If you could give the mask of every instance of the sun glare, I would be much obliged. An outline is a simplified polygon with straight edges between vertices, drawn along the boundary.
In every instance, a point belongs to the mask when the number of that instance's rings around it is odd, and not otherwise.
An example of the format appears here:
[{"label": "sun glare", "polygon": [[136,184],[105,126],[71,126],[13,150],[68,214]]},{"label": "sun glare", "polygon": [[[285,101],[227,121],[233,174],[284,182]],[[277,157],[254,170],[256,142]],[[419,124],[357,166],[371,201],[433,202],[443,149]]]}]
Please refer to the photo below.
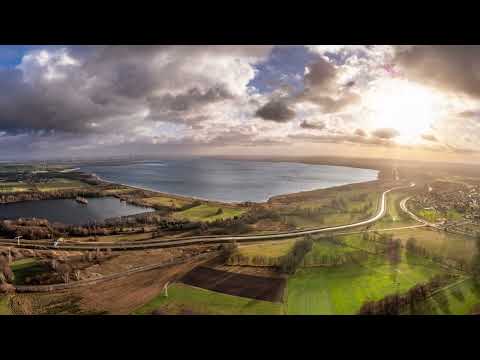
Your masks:
[{"label": "sun glare", "polygon": [[434,92],[426,88],[401,79],[388,79],[380,82],[374,87],[366,98],[366,105],[369,110],[369,121],[371,125],[376,128],[392,128],[398,131],[399,135],[396,141],[407,144],[418,142],[421,134],[429,132],[431,126],[440,116],[440,105],[438,97]]}]

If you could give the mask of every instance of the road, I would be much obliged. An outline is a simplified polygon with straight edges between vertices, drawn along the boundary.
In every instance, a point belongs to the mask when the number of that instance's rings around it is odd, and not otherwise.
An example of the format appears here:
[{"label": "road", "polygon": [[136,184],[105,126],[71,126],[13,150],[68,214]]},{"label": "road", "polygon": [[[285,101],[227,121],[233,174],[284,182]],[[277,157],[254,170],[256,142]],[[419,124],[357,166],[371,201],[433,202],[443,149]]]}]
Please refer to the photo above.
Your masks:
[{"label": "road", "polygon": [[78,251],[79,250],[90,250],[105,249],[109,248],[113,250],[140,250],[154,248],[162,248],[201,244],[206,244],[225,243],[233,241],[243,242],[244,241],[256,241],[286,239],[294,238],[308,235],[312,235],[364,226],[376,222],[385,215],[387,207],[386,197],[389,192],[415,186],[415,183],[408,186],[401,186],[392,188],[382,193],[379,210],[377,214],[369,219],[350,224],[304,230],[297,230],[288,232],[262,235],[258,235],[202,237],[193,238],[178,240],[153,240],[138,242],[107,243],[107,242],[94,244],[90,243],[59,244],[56,248],[51,242],[29,241],[24,241],[18,246],[14,240],[0,240],[0,245],[39,249],[68,250]]},{"label": "road", "polygon": [[406,205],[407,203],[411,198],[412,197],[407,197],[400,202],[400,206],[401,210],[408,214],[409,216],[418,222],[419,222],[427,226],[439,229],[441,229],[441,227],[435,223],[431,223],[419,217],[409,210],[408,209]]}]

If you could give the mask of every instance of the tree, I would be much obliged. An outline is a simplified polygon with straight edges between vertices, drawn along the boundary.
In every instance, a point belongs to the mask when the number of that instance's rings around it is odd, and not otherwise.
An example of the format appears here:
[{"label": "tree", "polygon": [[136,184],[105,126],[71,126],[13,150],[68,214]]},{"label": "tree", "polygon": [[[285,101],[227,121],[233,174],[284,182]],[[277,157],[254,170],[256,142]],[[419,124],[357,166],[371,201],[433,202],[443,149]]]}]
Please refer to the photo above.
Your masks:
[{"label": "tree", "polygon": [[473,278],[477,283],[480,283],[480,239],[477,239],[476,242],[477,251],[473,258],[473,259],[471,263],[471,270]]},{"label": "tree", "polygon": [[8,283],[12,283],[15,277],[13,271],[12,271],[7,259],[6,260],[5,256],[1,255],[0,258],[0,283],[6,282]]}]

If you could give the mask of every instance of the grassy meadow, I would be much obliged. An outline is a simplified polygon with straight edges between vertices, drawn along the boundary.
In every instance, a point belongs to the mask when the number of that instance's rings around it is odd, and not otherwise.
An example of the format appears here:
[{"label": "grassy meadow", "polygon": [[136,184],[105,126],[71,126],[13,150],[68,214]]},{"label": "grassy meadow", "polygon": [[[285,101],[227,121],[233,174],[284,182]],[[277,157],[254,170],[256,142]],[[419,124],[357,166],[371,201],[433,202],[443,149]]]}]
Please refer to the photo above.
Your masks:
[{"label": "grassy meadow", "polygon": [[458,260],[461,259],[469,261],[476,251],[475,238],[472,237],[449,233],[442,231],[437,231],[426,228],[416,228],[412,229],[393,230],[394,238],[399,239],[405,244],[410,237],[414,237],[416,239],[417,245],[424,247],[430,252],[439,255]]},{"label": "grassy meadow", "polygon": [[287,292],[287,314],[356,314],[364,302],[368,300],[378,300],[390,294],[405,292],[418,283],[426,282],[435,275],[445,273],[443,269],[436,264],[423,258],[409,256],[408,259],[404,256],[399,264],[392,264],[380,258],[373,258],[361,264],[350,263],[339,267],[317,268],[304,268],[300,269],[288,279]]},{"label": "grassy meadow", "polygon": [[283,304],[244,298],[215,292],[179,283],[176,283],[168,287],[168,297],[165,297],[163,292],[149,302],[133,312],[133,314],[140,315],[147,315],[158,309],[164,313],[171,314],[181,314],[185,312],[190,312],[196,314],[210,314],[227,315],[231,314],[240,315],[281,315],[283,312]]},{"label": "grassy meadow", "polygon": [[190,201],[182,199],[164,196],[154,196],[156,197],[143,198],[142,201],[148,205],[153,206],[157,205],[164,206],[176,209],[182,208],[184,206],[191,203],[190,202]]},{"label": "grassy meadow", "polygon": [[15,261],[11,264],[11,268],[15,276],[14,283],[17,284],[23,284],[26,278],[33,276],[46,270],[46,266],[40,263],[37,259],[33,258],[28,258]]},{"label": "grassy meadow", "polygon": [[11,315],[12,313],[8,304],[9,299],[8,298],[7,296],[0,295],[0,315]]},{"label": "grassy meadow", "polygon": [[27,184],[22,182],[0,182],[0,194],[3,193],[14,193],[31,191],[31,187]]},{"label": "grassy meadow", "polygon": [[46,192],[63,190],[80,189],[87,188],[90,186],[82,181],[59,178],[56,178],[51,181],[43,183],[38,183],[35,185],[38,190],[42,192]]},{"label": "grassy meadow", "polygon": [[[185,219],[191,221],[203,221],[209,222],[221,219],[226,219],[241,215],[247,211],[246,209],[240,208],[224,207],[220,206],[216,206],[209,204],[202,204],[180,212],[175,212],[172,216],[178,219]],[[221,209],[221,213],[219,213],[219,209]]]},{"label": "grassy meadow", "polygon": [[355,249],[347,246],[339,245],[330,241],[326,240],[316,240],[313,244],[312,250],[307,253],[303,261],[303,266],[309,267],[312,266],[320,266],[326,264],[326,263],[334,265],[335,264],[339,264],[347,261],[347,256],[359,251]]}]

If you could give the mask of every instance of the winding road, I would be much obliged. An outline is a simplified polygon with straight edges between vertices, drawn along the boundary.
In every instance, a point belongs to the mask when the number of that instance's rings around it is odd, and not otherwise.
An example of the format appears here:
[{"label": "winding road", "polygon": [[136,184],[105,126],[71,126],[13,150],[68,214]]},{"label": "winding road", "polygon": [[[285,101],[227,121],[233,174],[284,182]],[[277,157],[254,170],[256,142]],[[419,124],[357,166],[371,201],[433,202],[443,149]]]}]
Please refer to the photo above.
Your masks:
[{"label": "winding road", "polygon": [[434,223],[431,223],[419,217],[409,210],[406,205],[407,203],[411,198],[412,197],[407,197],[400,202],[400,206],[401,210],[408,214],[409,216],[418,222],[419,222],[427,226],[439,229],[441,228],[436,224]]},{"label": "winding road", "polygon": [[45,241],[31,241],[23,240],[19,246],[15,240],[5,239],[0,241],[0,245],[37,249],[68,250],[75,251],[84,250],[110,249],[115,250],[139,250],[157,248],[177,247],[198,244],[204,244],[227,243],[233,241],[243,242],[244,241],[254,241],[273,240],[294,238],[306,235],[312,235],[321,233],[347,229],[363,226],[376,222],[385,215],[387,207],[387,202],[386,197],[389,192],[412,187],[416,184],[412,184],[409,186],[401,186],[392,188],[383,192],[380,201],[380,206],[376,215],[369,219],[350,224],[328,227],[292,231],[288,232],[262,235],[212,236],[190,238],[186,238],[179,240],[155,240],[155,239],[143,241],[115,243],[111,242],[96,243],[82,242],[67,244],[66,243],[55,246],[51,242]]}]

